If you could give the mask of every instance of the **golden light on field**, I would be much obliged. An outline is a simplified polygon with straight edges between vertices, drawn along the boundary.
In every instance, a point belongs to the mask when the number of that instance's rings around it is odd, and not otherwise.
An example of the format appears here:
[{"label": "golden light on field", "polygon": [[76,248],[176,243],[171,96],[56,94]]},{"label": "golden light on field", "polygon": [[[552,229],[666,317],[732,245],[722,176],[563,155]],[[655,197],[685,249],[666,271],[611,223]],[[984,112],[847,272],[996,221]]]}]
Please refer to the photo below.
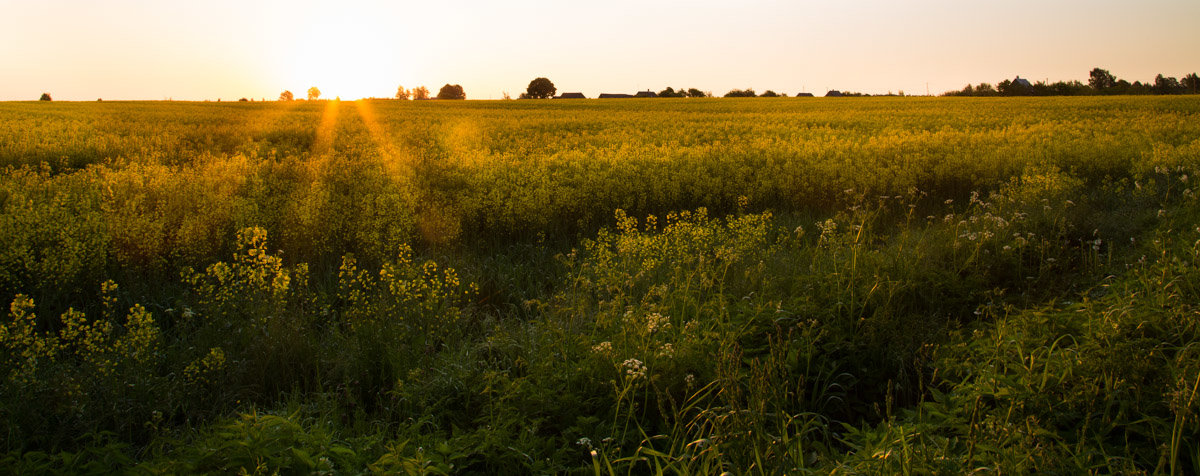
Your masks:
[{"label": "golden light on field", "polygon": [[370,138],[380,152],[387,172],[394,179],[408,180],[408,176],[411,171],[410,158],[406,152],[397,146],[386,129],[382,126],[376,113],[369,101],[360,100],[353,103],[367,131]]},{"label": "golden light on field", "polygon": [[340,101],[327,101],[314,139],[313,148],[313,152],[318,155],[327,153],[332,149],[333,143],[333,138],[338,118]]}]

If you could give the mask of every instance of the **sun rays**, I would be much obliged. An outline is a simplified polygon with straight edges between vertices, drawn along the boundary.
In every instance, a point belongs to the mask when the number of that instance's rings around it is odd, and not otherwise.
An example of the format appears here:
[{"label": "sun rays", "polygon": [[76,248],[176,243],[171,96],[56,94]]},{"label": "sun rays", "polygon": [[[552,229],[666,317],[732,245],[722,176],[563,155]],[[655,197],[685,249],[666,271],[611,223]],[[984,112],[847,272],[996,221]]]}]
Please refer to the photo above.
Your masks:
[{"label": "sun rays", "polygon": [[338,118],[340,105],[341,101],[335,100],[330,101],[326,101],[325,107],[322,113],[321,121],[317,129],[312,148],[313,154],[318,155],[326,154],[332,149],[334,136]]},{"label": "sun rays", "polygon": [[371,102],[367,100],[357,100],[353,104],[367,131],[369,137],[379,152],[386,170],[393,177],[406,177],[412,172],[410,156],[404,150],[397,146],[386,129],[381,124]]}]

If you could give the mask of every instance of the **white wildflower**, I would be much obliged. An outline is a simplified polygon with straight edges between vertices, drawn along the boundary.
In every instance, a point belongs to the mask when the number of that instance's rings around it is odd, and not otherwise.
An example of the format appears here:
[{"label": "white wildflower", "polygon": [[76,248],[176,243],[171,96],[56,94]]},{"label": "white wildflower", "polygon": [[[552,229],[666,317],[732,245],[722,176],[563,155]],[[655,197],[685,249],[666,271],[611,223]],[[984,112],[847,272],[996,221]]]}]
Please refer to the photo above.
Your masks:
[{"label": "white wildflower", "polygon": [[641,360],[631,358],[623,362],[622,366],[624,367],[626,375],[634,379],[646,376],[647,368]]}]

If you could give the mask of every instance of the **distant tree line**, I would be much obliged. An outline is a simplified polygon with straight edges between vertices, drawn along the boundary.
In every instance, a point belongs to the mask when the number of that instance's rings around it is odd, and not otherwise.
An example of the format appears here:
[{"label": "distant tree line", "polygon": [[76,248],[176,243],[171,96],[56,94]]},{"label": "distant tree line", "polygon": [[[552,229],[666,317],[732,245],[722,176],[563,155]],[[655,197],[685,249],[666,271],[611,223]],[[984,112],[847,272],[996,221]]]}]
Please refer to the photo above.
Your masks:
[{"label": "distant tree line", "polygon": [[1087,85],[1077,80],[1049,83],[1042,81],[1032,83],[1019,78],[1012,80],[1004,80],[994,86],[988,83],[981,83],[975,86],[969,84],[961,90],[947,92],[943,96],[1070,96],[1093,95],[1146,95],[1195,94],[1200,93],[1200,77],[1195,73],[1187,74],[1182,80],[1158,74],[1153,83],[1132,82],[1117,78],[1108,71],[1097,67],[1090,72]]},{"label": "distant tree line", "polygon": [[[1117,78],[1108,71],[1101,68],[1095,68],[1090,72],[1087,85],[1077,80],[1048,83],[1044,81],[1032,82],[1018,77],[1012,80],[1004,80],[996,84],[982,83],[975,85],[968,84],[962,90],[946,92],[943,96],[1066,96],[1091,95],[1188,94],[1200,94],[1200,77],[1195,73],[1188,74],[1181,79],[1158,74],[1153,83],[1131,82]],[[558,90],[552,81],[544,77],[538,77],[531,81],[524,92],[520,94],[519,99],[553,99]],[[677,88],[667,87],[656,94],[649,91],[643,93],[651,97],[678,98],[695,98],[714,97],[712,93],[695,88]],[[411,89],[399,86],[394,97],[401,100],[413,99],[418,100],[431,99],[430,91],[423,86]],[[722,96],[728,98],[751,97],[787,97],[787,93],[777,93],[769,89],[759,95],[753,88],[730,90]],[[446,84],[437,92],[436,99],[467,99],[461,84]],[[830,91],[826,96],[851,97],[864,97],[872,95],[858,92]],[[320,96],[320,90],[314,87],[308,90],[308,100],[317,100]],[[291,91],[285,91],[279,97],[279,101],[291,101],[295,98]],[[44,93],[42,100],[50,100],[49,95]],[[797,93],[797,96],[812,96],[808,93]],[[509,99],[506,91],[504,99]],[[885,96],[895,96],[890,92]],[[898,96],[905,96],[901,91]]]},{"label": "distant tree line", "polygon": [[686,89],[680,88],[678,90],[668,87],[657,93],[657,97],[678,98],[697,98],[712,97],[712,93],[703,91],[697,88],[690,88]]},{"label": "distant tree line", "polygon": [[[399,86],[394,97],[395,99],[404,100],[412,99],[417,100],[422,100],[431,99],[430,92],[428,88],[421,86],[411,89]],[[457,84],[446,84],[441,88],[436,97],[438,99],[466,99],[466,95],[462,86]],[[311,87],[307,92],[307,99],[311,101],[318,100],[321,95],[321,91],[316,87]],[[285,90],[279,96],[278,100],[286,102],[295,100],[294,94],[289,90]]]}]

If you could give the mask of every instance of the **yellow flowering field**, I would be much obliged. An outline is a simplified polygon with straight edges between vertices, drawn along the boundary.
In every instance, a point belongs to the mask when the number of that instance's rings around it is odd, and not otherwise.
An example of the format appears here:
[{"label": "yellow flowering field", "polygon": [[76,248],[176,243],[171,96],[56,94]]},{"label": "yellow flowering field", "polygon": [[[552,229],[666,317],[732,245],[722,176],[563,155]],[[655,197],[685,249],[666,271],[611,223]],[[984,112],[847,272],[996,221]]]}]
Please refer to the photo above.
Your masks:
[{"label": "yellow flowering field", "polygon": [[1040,98],[743,98],[516,101],[0,102],[0,299],[12,306],[0,325],[0,465],[26,472],[476,473],[699,474],[1094,472],[1189,474],[1200,468],[1200,209],[1194,189],[1200,168],[1200,100],[1193,96]]}]

